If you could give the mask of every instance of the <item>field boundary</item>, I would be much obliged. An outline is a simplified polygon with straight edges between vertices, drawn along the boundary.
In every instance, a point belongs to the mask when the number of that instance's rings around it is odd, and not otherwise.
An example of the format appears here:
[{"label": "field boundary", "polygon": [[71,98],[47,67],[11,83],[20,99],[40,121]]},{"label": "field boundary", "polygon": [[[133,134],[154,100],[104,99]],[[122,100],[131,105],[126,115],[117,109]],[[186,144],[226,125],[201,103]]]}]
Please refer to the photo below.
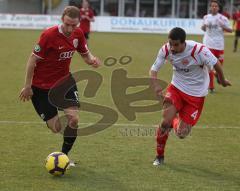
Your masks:
[{"label": "field boundary", "polygon": [[[45,124],[45,122],[37,121],[16,121],[4,120],[0,120],[0,128],[2,124],[3,125],[22,125],[27,124],[36,125],[40,125]],[[129,123],[116,123],[112,126],[125,127],[134,127],[149,128],[156,127],[156,124],[147,124]],[[227,126],[223,125],[219,126],[201,125],[197,125],[193,127],[199,129],[240,129],[240,126]],[[80,127],[83,126],[93,125],[95,123],[78,123]]]}]

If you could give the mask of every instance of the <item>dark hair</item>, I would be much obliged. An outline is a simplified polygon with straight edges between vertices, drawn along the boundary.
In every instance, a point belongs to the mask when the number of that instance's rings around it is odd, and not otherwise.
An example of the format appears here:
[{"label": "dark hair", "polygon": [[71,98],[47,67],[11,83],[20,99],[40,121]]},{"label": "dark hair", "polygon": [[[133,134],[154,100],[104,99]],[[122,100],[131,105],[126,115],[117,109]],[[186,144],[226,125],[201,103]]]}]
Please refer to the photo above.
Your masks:
[{"label": "dark hair", "polygon": [[220,2],[217,0],[212,0],[210,1],[210,5],[213,3],[217,3],[219,7],[221,6]]},{"label": "dark hair", "polygon": [[168,38],[172,40],[180,40],[181,43],[184,43],[186,39],[186,33],[183,29],[179,27],[176,27],[172,29],[171,30],[169,33]]}]

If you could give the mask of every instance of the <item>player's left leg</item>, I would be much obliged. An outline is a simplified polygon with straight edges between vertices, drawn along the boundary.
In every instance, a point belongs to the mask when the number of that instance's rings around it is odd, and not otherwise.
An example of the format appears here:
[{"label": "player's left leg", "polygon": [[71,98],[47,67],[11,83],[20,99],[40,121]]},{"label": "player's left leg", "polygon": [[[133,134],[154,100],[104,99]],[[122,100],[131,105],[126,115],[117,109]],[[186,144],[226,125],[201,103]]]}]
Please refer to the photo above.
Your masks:
[{"label": "player's left leg", "polygon": [[192,128],[197,122],[201,114],[203,107],[204,101],[204,97],[197,97],[191,96],[184,94],[186,95],[181,95],[184,97],[185,101],[185,103],[183,107],[179,112],[179,117],[174,119],[173,122],[173,126],[175,134],[181,139],[185,138],[186,136],[190,134]]},{"label": "player's left leg", "polygon": [[161,123],[157,129],[156,133],[156,137],[157,147],[156,146],[157,155],[153,163],[154,166],[156,166],[160,165],[164,163],[164,156],[165,148],[169,135],[170,130],[171,132],[172,126],[172,121],[175,116],[176,116],[177,110],[176,108],[171,102],[165,101],[163,105],[163,109],[162,116],[163,118]]},{"label": "player's left leg", "polygon": [[[210,93],[214,93],[215,89],[214,80],[214,75],[218,83],[219,83],[218,77],[216,72],[214,71],[216,70],[211,70],[209,73],[210,80],[209,87],[209,91]],[[219,61],[223,67],[224,57],[224,50],[222,50],[210,49],[210,50]]]},{"label": "player's left leg", "polygon": [[71,150],[73,145],[76,140],[77,136],[77,132],[79,117],[79,107],[80,107],[78,95],[78,91],[76,85],[76,83],[68,92],[66,95],[66,98],[72,100],[71,104],[72,105],[64,109],[63,110],[67,119],[67,122],[66,127],[63,134],[63,139],[62,152],[66,154],[68,154],[70,150]]},{"label": "player's left leg", "polygon": [[166,143],[168,139],[169,133],[171,131],[172,127],[172,123],[179,109],[180,110],[182,106],[182,101],[177,88],[172,85],[170,85],[167,89],[163,104],[162,119],[162,121],[157,130],[156,135],[157,149],[156,147],[157,155],[153,163],[154,167],[160,165],[164,163],[164,155]]},{"label": "player's left leg", "polygon": [[[214,70],[213,69],[209,71],[209,81],[210,79],[209,83],[209,87],[208,88],[210,93],[213,93],[215,89],[214,80]],[[218,58],[216,54],[216,50],[214,49],[210,49],[210,50],[213,54],[215,56]]]},{"label": "player's left leg", "polygon": [[64,139],[62,147],[62,152],[66,154],[68,154],[72,147],[77,137],[78,119],[79,121],[78,113],[79,115],[79,108],[77,107],[71,107],[63,110],[67,118],[68,122],[63,134],[63,139]]}]

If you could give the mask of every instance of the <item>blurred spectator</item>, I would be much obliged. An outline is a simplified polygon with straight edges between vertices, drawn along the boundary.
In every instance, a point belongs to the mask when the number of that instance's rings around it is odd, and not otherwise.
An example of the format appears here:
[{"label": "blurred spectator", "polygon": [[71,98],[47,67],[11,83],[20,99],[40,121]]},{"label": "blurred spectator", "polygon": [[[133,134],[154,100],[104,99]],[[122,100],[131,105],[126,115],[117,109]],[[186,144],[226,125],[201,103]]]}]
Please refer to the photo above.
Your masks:
[{"label": "blurred spectator", "polygon": [[82,3],[80,10],[80,27],[82,30],[86,39],[88,40],[89,39],[90,29],[90,23],[93,22],[94,22],[94,13],[90,6],[89,1],[87,0],[83,0]]},{"label": "blurred spectator", "polygon": [[240,36],[240,7],[239,5],[237,12],[234,13],[233,18],[233,25],[235,29],[235,33],[234,46],[234,50],[232,51],[236,52],[237,50],[238,43],[238,39]]},{"label": "blurred spectator", "polygon": [[130,6],[129,5],[126,11],[125,16],[132,17],[136,16],[135,15],[135,12],[133,8]]}]

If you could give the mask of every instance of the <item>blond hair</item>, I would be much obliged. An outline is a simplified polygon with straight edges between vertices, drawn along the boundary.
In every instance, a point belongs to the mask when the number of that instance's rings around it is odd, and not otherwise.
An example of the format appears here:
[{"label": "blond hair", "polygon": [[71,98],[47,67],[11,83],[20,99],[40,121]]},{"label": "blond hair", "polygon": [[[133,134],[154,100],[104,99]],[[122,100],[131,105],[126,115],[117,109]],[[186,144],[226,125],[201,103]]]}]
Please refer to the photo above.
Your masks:
[{"label": "blond hair", "polygon": [[79,18],[80,14],[80,11],[77,7],[73,6],[66,6],[63,12],[62,17],[63,19],[65,15],[66,15],[73,19],[78,18]]}]

